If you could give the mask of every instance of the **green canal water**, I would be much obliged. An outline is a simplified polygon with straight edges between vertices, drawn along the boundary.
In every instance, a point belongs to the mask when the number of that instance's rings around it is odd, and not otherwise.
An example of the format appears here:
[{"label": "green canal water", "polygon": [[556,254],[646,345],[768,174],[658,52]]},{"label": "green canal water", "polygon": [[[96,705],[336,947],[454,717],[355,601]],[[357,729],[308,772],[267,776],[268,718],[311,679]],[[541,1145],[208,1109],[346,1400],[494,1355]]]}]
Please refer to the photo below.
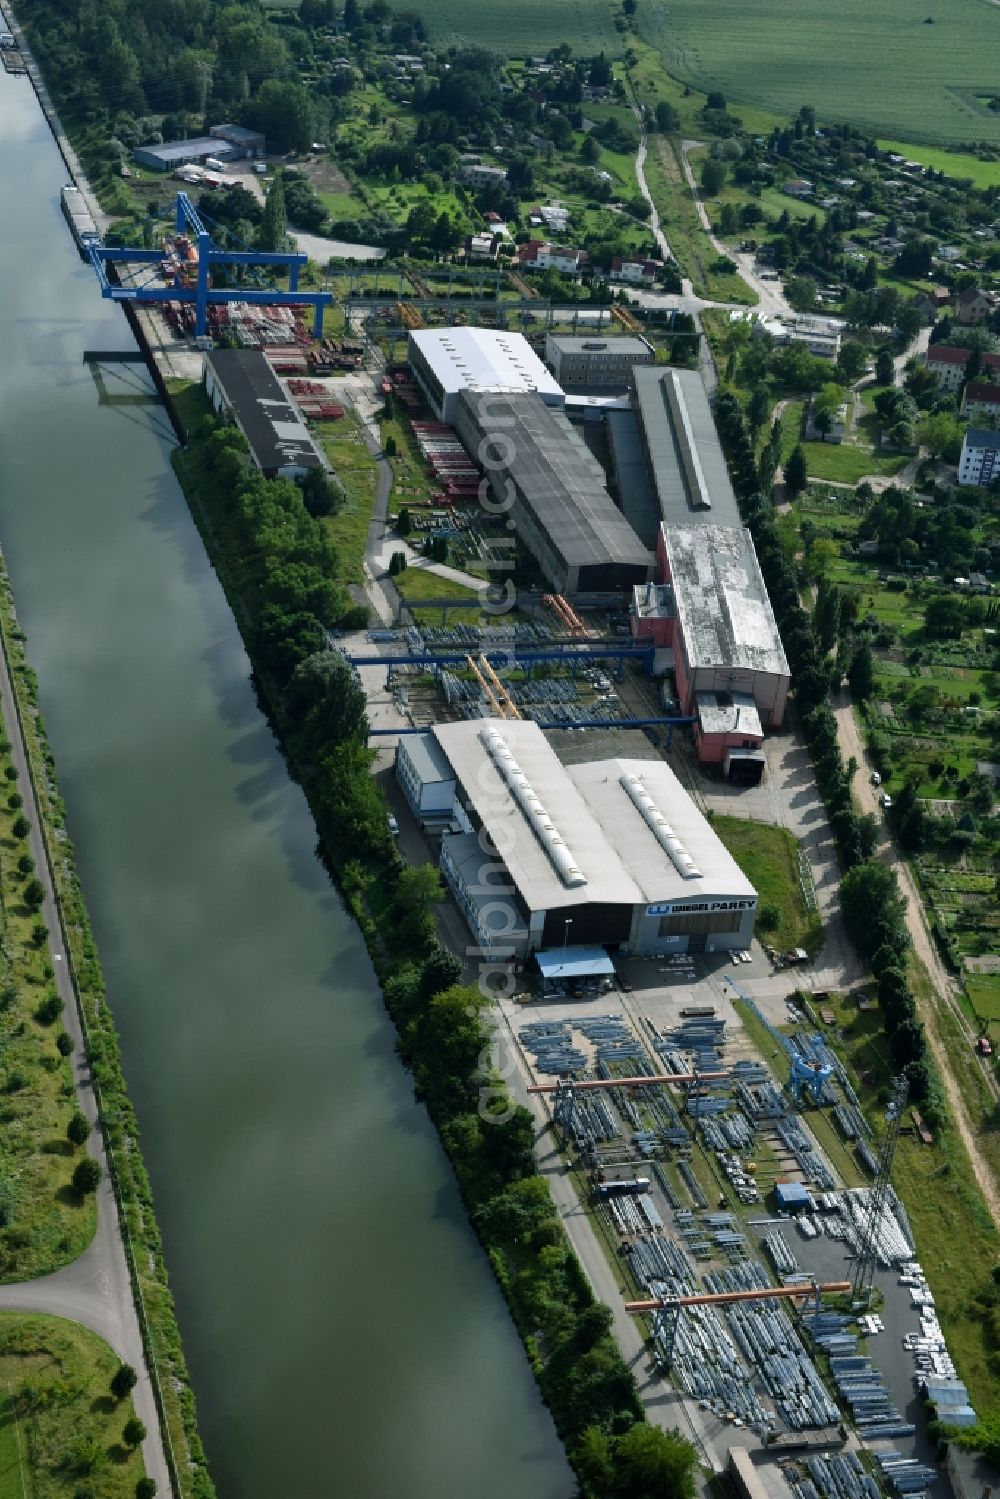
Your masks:
[{"label": "green canal water", "polygon": [[106,368],[100,381],[82,362],[82,350],[131,347],[122,314],[100,300],[94,275],[79,261],[57,206],[65,172],[27,81],[0,74],[0,526],[54,751],[136,1105],[211,1468],[224,1499],[567,1499],[573,1480],[486,1262],[469,1230],[438,1142],[393,1052],[393,1037],[362,941],[314,857],[315,829],[253,697],[244,649],[169,465],[170,430],[139,365]]}]

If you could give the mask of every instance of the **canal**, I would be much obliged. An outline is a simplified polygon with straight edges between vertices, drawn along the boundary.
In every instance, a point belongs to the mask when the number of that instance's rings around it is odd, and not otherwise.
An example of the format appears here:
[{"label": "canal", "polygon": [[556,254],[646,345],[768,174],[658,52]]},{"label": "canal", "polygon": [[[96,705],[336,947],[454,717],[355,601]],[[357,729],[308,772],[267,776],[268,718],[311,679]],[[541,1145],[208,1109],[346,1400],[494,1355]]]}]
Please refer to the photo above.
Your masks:
[{"label": "canal", "polygon": [[223,1499],[467,1499],[566,1499],[573,1480],[484,1257],[471,1234],[438,1142],[399,1065],[366,949],[314,857],[315,829],[254,700],[242,644],[169,465],[171,433],[140,366],[117,365],[98,378],[81,362],[83,349],[124,349],[132,343],[121,313],[100,301],[94,276],[78,259],[57,206],[65,171],[27,81],[0,73],[0,528],[62,786],[142,1133],[210,1465]]}]

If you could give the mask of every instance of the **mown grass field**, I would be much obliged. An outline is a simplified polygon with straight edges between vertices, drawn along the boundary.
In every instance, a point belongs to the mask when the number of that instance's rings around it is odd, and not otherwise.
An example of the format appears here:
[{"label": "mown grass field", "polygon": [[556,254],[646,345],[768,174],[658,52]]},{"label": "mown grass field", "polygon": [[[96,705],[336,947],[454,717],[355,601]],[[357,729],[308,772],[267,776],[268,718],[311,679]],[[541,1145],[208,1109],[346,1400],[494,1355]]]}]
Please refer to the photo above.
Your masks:
[{"label": "mown grass field", "polygon": [[[985,98],[997,92],[997,73],[991,61],[1000,46],[1000,8],[970,0],[951,0],[947,7],[916,7],[907,0],[885,0],[877,7],[864,0],[848,0],[833,9],[787,0],[717,0],[711,7],[698,0],[649,0],[638,9],[638,32],[661,51],[668,71],[693,87],[721,89],[737,106],[742,100],[789,115],[806,102],[814,106],[820,119],[843,120],[904,140],[940,142],[1000,141],[1000,116],[987,110]],[[550,13],[550,5],[534,5],[535,15]]]},{"label": "mown grass field", "polygon": [[323,522],[328,536],[338,553],[341,579],[346,584],[362,584],[364,550],[377,488],[378,469],[365,444],[361,424],[351,412],[338,422],[315,422],[314,433],[344,486],[346,499],[341,509]]},{"label": "mown grass field", "polygon": [[807,909],[800,884],[798,868],[798,841],[786,829],[719,814],[711,822],[714,830],[758,892],[760,906],[773,906],[779,917],[778,924],[763,935],[778,948],[785,949],[802,946],[813,955],[818,950],[823,939],[820,917]]},{"label": "mown grass field", "polygon": [[938,149],[932,146],[880,139],[878,143],[881,149],[904,155],[908,159],[960,180],[971,179],[975,187],[982,189],[1000,184],[1000,161],[983,161],[967,153]]},{"label": "mown grass field", "polygon": [[908,457],[900,454],[877,454],[871,444],[875,436],[875,425],[870,421],[862,421],[859,442],[827,443],[820,441],[803,441],[801,436],[804,405],[803,401],[793,401],[786,409],[782,419],[782,461],[786,462],[794,446],[801,443],[806,456],[809,478],[827,482],[854,485],[868,475],[890,475],[905,467]]}]

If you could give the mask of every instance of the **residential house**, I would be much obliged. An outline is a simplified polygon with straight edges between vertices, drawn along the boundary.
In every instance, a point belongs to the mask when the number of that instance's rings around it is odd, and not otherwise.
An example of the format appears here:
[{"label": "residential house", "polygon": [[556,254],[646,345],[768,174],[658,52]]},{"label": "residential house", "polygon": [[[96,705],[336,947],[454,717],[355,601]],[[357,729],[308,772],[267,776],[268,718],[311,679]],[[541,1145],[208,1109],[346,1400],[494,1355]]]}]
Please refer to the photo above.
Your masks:
[{"label": "residential house", "polygon": [[965,432],[958,468],[958,479],[961,484],[979,485],[984,487],[1000,476],[1000,433],[973,428]]},{"label": "residential house", "polygon": [[464,247],[466,258],[495,261],[498,257],[500,244],[500,238],[488,233],[472,234],[466,238]]},{"label": "residential house", "polygon": [[585,251],[570,247],[556,245],[543,241],[530,240],[518,247],[516,255],[517,263],[522,269],[539,270],[553,269],[566,273],[577,273],[587,258]]},{"label": "residential house", "polygon": [[806,179],[790,179],[782,185],[784,193],[798,199],[809,199],[813,193],[813,183]]},{"label": "residential house", "polygon": [[[950,394],[957,392],[965,381],[965,374],[972,351],[966,348],[937,344],[929,346],[925,356],[926,367],[934,373],[941,392]],[[985,352],[981,356],[981,371],[988,380],[996,376],[1000,381],[1000,354]]]},{"label": "residential house", "polygon": [[459,168],[459,175],[462,180],[477,189],[494,186],[501,187],[506,184],[508,176],[507,169],[503,167],[485,165],[481,163],[467,163]]},{"label": "residential house", "polygon": [[610,273],[610,280],[629,284],[651,286],[655,283],[657,276],[664,268],[663,262],[655,259],[613,257]]},{"label": "residential house", "polygon": [[962,404],[962,414],[971,419],[986,416],[993,416],[1000,412],[1000,386],[983,381],[970,381],[965,388]]},{"label": "residential house", "polygon": [[560,234],[564,233],[568,227],[570,216],[569,210],[559,205],[542,205],[539,211],[543,222],[551,233]]},{"label": "residential house", "polygon": [[970,287],[957,294],[954,300],[954,315],[956,320],[962,324],[975,326],[983,322],[997,307],[999,298],[993,293],[984,289]]}]

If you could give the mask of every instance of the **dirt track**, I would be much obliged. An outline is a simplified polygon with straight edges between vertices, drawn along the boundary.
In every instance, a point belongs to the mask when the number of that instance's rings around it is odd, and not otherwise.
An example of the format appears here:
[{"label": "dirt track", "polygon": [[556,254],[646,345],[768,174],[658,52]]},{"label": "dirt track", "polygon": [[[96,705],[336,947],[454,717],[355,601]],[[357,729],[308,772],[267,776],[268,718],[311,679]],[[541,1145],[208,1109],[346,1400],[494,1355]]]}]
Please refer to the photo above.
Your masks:
[{"label": "dirt track", "polygon": [[[843,690],[834,705],[840,748],[846,762],[853,755],[861,769],[854,783],[855,796],[863,812],[872,812],[878,819],[882,829],[877,854],[895,869],[901,892],[907,902],[906,921],[914,951],[928,973],[940,1003],[949,1007],[958,1019],[971,1047],[975,1039],[959,1006],[953,981],[942,963],[925,921],[922,901],[909,867],[886,828],[884,816],[865,770],[867,759],[848,691]],[[936,1018],[927,1004],[917,999],[917,1008],[948,1103],[950,1113],[970,1159],[977,1182],[996,1226],[1000,1229],[1000,1191],[989,1163],[980,1151],[974,1128],[958,1083],[951,1071],[946,1050],[937,1029]],[[995,1098],[999,1094],[995,1081],[988,1077]]]}]

